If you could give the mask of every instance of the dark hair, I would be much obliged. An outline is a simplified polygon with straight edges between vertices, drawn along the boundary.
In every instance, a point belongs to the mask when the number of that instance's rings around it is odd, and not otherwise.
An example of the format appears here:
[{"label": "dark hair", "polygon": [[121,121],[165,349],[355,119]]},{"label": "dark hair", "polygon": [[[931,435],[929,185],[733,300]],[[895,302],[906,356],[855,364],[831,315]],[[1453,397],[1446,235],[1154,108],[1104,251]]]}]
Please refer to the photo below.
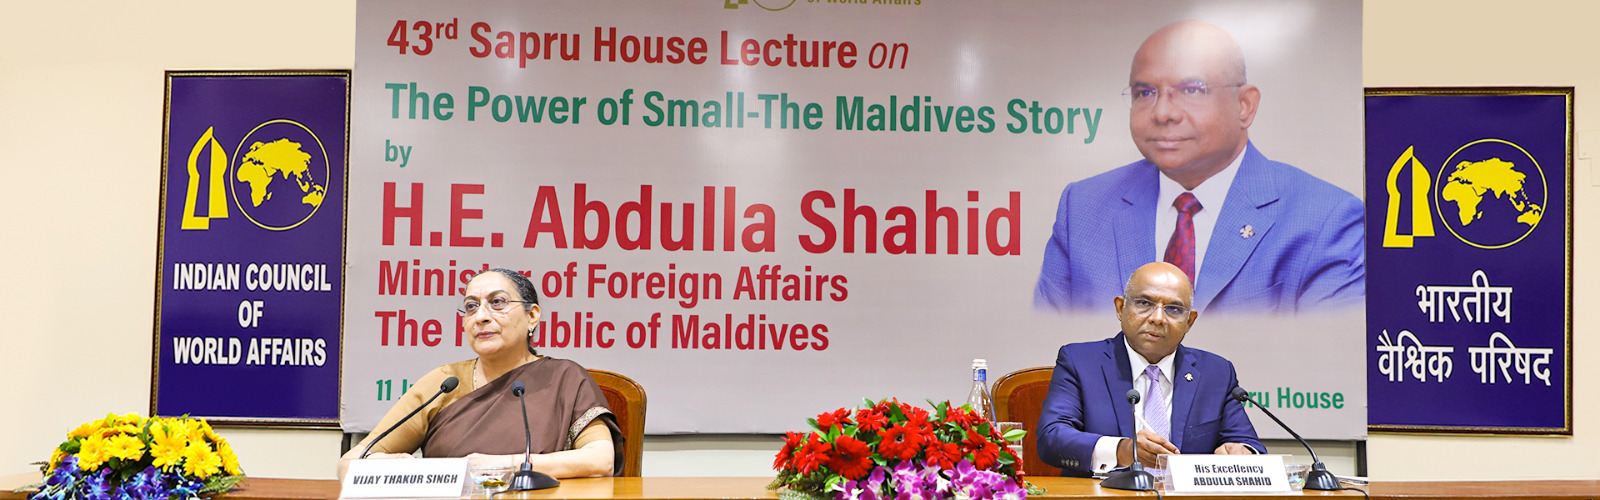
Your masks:
[{"label": "dark hair", "polygon": [[538,303],[538,296],[536,287],[529,278],[519,272],[504,268],[494,268],[485,272],[494,272],[502,275],[512,282],[522,300],[529,302],[522,305],[526,310],[531,310],[531,306]]},{"label": "dark hair", "polygon": [[[538,296],[536,287],[528,277],[516,271],[504,268],[494,268],[486,271],[500,274],[512,282],[518,294],[523,301],[522,305],[526,312],[531,310],[533,305],[538,304]],[[528,333],[529,341],[528,349],[530,353],[537,355],[536,351],[531,345],[531,338],[533,334],[531,327]]]}]

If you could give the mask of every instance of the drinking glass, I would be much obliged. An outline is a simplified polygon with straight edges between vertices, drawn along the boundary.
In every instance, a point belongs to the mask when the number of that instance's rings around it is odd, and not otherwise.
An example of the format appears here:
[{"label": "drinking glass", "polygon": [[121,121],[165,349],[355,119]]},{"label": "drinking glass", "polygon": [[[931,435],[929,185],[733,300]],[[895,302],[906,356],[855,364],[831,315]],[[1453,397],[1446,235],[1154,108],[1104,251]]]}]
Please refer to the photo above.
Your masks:
[{"label": "drinking glass", "polygon": [[[1022,429],[1022,423],[1018,422],[995,422],[994,424],[1000,434],[1003,436],[1012,429]],[[1007,446],[1015,456],[1024,461],[1028,460],[1024,454],[1023,443],[1021,439],[1013,442],[1008,442]]]}]

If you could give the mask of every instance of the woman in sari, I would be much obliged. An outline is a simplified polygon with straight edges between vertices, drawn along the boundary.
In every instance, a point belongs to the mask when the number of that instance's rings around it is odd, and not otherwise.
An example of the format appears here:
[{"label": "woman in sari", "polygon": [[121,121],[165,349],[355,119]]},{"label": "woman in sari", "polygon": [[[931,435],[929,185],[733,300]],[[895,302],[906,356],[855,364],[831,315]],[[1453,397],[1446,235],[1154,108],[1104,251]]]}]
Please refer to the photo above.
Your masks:
[{"label": "woman in sari", "polygon": [[[467,284],[460,311],[463,330],[478,357],[436,368],[417,381],[377,424],[376,429],[386,429],[425,402],[448,377],[458,377],[460,387],[442,395],[377,443],[366,458],[411,458],[418,448],[424,457],[468,457],[473,465],[520,465],[524,459],[525,443],[522,402],[509,388],[516,380],[524,383],[528,424],[532,434],[532,469],[560,478],[614,475],[621,467],[621,435],[602,392],[584,368],[571,361],[537,355],[529,342],[540,316],[536,289],[528,278],[514,271],[496,268],[477,275]],[[340,460],[339,475],[342,480],[349,461],[357,458],[378,434],[371,434]]]}]

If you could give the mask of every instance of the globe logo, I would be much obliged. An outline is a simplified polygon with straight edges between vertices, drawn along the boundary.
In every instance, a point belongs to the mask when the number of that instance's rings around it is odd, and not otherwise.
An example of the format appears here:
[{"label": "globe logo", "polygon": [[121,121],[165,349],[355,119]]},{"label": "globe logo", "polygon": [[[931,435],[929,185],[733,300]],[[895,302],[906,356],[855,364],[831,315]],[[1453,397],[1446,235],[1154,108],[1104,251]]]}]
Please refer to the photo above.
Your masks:
[{"label": "globe logo", "polygon": [[1526,151],[1514,143],[1497,139],[1482,139],[1464,145],[1453,153],[1439,170],[1434,191],[1434,207],[1446,227],[1463,242],[1479,248],[1492,249],[1508,247],[1522,240],[1539,225],[1547,202],[1546,179],[1536,160]]},{"label": "globe logo", "polygon": [[773,12],[785,10],[794,4],[797,0],[789,0],[781,7],[769,7],[768,4],[775,5],[779,3],[783,3],[783,0],[755,0],[724,0],[724,9],[736,9],[741,5],[745,5],[753,1],[759,7],[765,10]]},{"label": "globe logo", "polygon": [[300,123],[291,120],[279,119],[262,123],[245,136],[233,155],[231,191],[235,203],[250,221],[262,228],[278,231],[292,229],[310,219],[322,204],[331,173],[326,151],[316,134]]}]

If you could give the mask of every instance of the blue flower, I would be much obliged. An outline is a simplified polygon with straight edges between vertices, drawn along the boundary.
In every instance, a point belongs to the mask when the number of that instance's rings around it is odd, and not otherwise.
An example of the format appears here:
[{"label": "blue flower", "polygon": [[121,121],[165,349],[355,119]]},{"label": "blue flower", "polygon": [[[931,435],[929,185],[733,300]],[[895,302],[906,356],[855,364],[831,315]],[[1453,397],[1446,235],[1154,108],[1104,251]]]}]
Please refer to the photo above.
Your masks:
[{"label": "blue flower", "polygon": [[76,479],[74,473],[61,469],[56,469],[52,474],[45,479],[45,486],[58,486],[71,483]]},{"label": "blue flower", "polygon": [[170,491],[171,495],[182,499],[198,498],[199,491],[203,486],[202,482],[186,480],[179,477]]},{"label": "blue flower", "polygon": [[74,487],[77,478],[58,469],[56,472],[47,478],[43,486],[36,492],[28,497],[31,500],[64,500],[66,493]]},{"label": "blue flower", "polygon": [[112,470],[109,467],[100,469],[99,473],[86,475],[80,485],[78,498],[88,500],[110,500],[110,495],[114,489],[114,487],[109,480]]},{"label": "blue flower", "polygon": [[75,473],[79,471],[78,463],[79,461],[77,455],[72,455],[63,459],[58,465],[56,470],[71,473]]},{"label": "blue flower", "polygon": [[76,456],[68,456],[58,463],[57,467],[51,470],[49,475],[44,480],[44,485],[37,492],[30,496],[28,500],[63,500],[71,490],[75,488],[80,480],[81,472],[77,466],[78,460]]},{"label": "blue flower", "polygon": [[34,493],[34,494],[28,497],[28,500],[63,500],[65,497],[65,492],[66,488],[55,487],[53,488],[47,486]]},{"label": "blue flower", "polygon": [[122,488],[131,499],[165,499],[170,494],[166,487],[166,481],[159,469],[151,466],[138,473],[131,476],[124,483]]}]

